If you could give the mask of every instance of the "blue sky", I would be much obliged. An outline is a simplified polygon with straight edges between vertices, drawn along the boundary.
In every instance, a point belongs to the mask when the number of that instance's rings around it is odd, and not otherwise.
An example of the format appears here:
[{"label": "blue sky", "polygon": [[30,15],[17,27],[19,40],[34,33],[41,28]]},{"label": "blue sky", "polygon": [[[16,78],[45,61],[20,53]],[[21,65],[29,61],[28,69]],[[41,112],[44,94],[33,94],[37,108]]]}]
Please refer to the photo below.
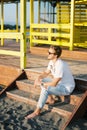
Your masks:
[{"label": "blue sky", "polygon": [[[4,23],[6,24],[10,24],[14,25],[16,22],[16,4],[5,4],[4,7]],[[28,1],[27,4],[27,21],[26,19],[27,25],[29,25],[30,11],[30,7],[29,9],[30,5]],[[35,20],[37,23],[38,13],[38,8],[37,10],[38,5],[37,7],[37,3],[36,1],[34,5],[35,7]],[[19,19],[18,21],[20,25],[20,4],[18,4],[19,12],[18,11]]]}]

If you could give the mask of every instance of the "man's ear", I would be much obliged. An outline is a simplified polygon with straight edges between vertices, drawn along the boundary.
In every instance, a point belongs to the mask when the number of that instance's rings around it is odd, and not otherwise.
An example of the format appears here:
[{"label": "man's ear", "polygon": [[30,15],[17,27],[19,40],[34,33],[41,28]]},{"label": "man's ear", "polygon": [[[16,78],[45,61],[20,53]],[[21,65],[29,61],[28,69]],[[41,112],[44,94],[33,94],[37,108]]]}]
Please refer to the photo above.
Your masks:
[{"label": "man's ear", "polygon": [[56,58],[59,56],[55,55]]}]

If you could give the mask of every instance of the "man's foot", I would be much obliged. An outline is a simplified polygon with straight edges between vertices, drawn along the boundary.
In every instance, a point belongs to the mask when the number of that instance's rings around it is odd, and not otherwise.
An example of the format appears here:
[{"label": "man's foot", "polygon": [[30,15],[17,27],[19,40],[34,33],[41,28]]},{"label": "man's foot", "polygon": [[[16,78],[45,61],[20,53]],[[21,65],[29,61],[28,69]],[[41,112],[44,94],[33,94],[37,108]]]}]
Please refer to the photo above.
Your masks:
[{"label": "man's foot", "polygon": [[25,119],[31,119],[39,115],[41,111],[41,109],[37,108],[34,112],[25,117]]},{"label": "man's foot", "polygon": [[34,112],[25,117],[25,119],[31,119],[39,115],[38,113]]},{"label": "man's foot", "polygon": [[46,104],[54,104],[55,102],[55,100],[53,99],[52,100],[48,100],[47,99]]}]

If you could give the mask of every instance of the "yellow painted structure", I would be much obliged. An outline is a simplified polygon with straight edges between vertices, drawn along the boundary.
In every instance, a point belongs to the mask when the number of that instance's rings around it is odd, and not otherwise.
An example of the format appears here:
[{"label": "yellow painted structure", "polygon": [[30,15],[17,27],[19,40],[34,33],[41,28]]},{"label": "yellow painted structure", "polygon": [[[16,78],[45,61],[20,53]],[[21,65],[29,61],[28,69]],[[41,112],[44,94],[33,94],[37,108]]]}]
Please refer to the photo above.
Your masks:
[{"label": "yellow painted structure", "polygon": [[[86,47],[87,47],[87,0],[65,0],[65,2],[63,2],[56,0],[44,0],[46,1],[39,0],[35,0],[38,1],[38,14],[37,18],[38,18],[37,24],[34,20],[34,9],[36,10],[34,7],[34,0],[18,0],[19,3],[20,1],[20,30],[18,30],[18,3],[16,3],[16,30],[4,30],[4,12],[3,5],[4,7],[4,2],[17,2],[17,0],[0,0],[1,14],[1,28],[0,32],[1,46],[4,46],[4,39],[16,39],[16,41],[20,40],[20,50],[19,52],[15,51],[4,50],[0,50],[0,54],[2,54],[16,56],[20,57],[20,68],[22,69],[26,68],[26,38],[29,38],[30,40],[30,46],[34,46],[36,44],[48,44],[65,46],[69,48],[69,50],[73,50],[75,46]],[[26,2],[29,1],[30,3],[30,28],[28,31],[26,28]],[[25,32],[29,32],[30,30],[30,36],[25,34],[27,33]]]},{"label": "yellow painted structure", "polygon": [[[2,47],[4,45],[3,40],[3,39],[7,38],[5,39],[19,39],[20,41],[20,50],[19,52],[17,51],[1,50],[0,49],[0,54],[2,54],[16,56],[20,57],[20,68],[22,69],[26,68],[26,0],[20,0],[20,14],[21,12],[20,17],[20,30],[18,33],[18,15],[16,21],[17,27],[16,25],[16,30],[5,30],[3,29],[4,23],[4,19],[3,15],[4,17],[3,8],[4,3],[3,0],[0,0],[1,4],[1,30],[0,34],[1,42]],[[5,0],[5,2],[10,2],[8,1],[15,2],[15,0],[14,0]]]},{"label": "yellow painted structure", "polygon": [[[30,45],[33,46],[35,45],[33,44],[48,44],[59,45],[69,47],[69,50],[73,50],[74,48],[74,46],[86,47],[87,49],[87,0],[73,0],[65,2],[64,3],[60,1],[59,3],[58,0],[55,4],[57,5],[54,7],[51,6],[51,3],[49,8],[49,5],[48,7],[49,0],[46,2],[45,3],[44,9],[41,7],[38,6],[39,11],[41,11],[43,10],[43,13],[39,12],[40,15],[39,16],[38,20],[39,22],[35,24],[33,21],[33,5],[32,7],[33,1],[31,0],[32,1],[30,5],[31,7],[30,12],[31,10],[31,16],[32,21],[30,24]],[[49,14],[53,14],[54,15],[56,14],[56,20],[52,22],[54,22],[55,23],[50,22],[50,23],[48,22],[52,20],[52,18],[51,16],[49,21],[48,17],[50,16],[46,17]],[[53,8],[57,8],[56,9],[56,13],[52,11]],[[41,2],[43,1],[39,1],[39,5],[41,6]],[[51,10],[51,11],[50,12],[48,8],[52,9]],[[44,14],[43,18],[42,19],[42,14]],[[43,20],[44,22],[41,21]],[[39,9],[41,8],[41,10]]]}]

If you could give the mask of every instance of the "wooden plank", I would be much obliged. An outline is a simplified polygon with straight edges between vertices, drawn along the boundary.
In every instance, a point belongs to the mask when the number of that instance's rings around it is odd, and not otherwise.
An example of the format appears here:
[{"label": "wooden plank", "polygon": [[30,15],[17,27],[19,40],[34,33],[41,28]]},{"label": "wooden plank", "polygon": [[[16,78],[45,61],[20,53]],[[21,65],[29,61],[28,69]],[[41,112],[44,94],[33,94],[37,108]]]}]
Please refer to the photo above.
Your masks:
[{"label": "wooden plank", "polygon": [[[79,108],[78,108],[76,113],[74,112],[73,114],[75,115],[73,116],[72,120],[79,118],[83,116],[87,110],[87,91],[86,91],[83,96],[82,98],[84,98],[80,101],[83,103],[79,104]],[[75,113],[76,114],[74,114],[74,113]]]},{"label": "wooden plank", "polygon": [[[24,71],[21,70],[20,71],[18,71],[19,73],[18,72],[16,76],[10,77],[10,81],[8,80],[9,78],[7,78],[7,80],[5,79],[5,77],[4,77],[3,82],[0,82],[1,85],[4,85],[5,87],[0,91],[0,96],[1,96],[1,94],[3,94],[7,89],[9,89],[13,87],[16,85],[16,82],[15,82],[17,79],[19,80],[20,79],[25,77]],[[4,82],[4,81],[6,81]],[[18,69],[19,70],[19,69]],[[4,83],[4,84],[3,84]]]},{"label": "wooden plank", "polygon": [[21,69],[15,67],[3,65],[0,65],[0,75],[11,76],[17,76],[21,71]]},{"label": "wooden plank", "polygon": [[[81,97],[77,94],[79,93],[74,93],[70,95],[70,103],[68,104],[77,105],[78,105],[78,103],[81,99]],[[64,96],[60,96],[62,103],[64,100]]]},{"label": "wooden plank", "polygon": [[37,102],[31,99],[27,98],[17,95],[13,94],[9,92],[6,92],[8,98],[10,98],[17,101],[23,102],[28,104],[35,105],[37,104]]},{"label": "wooden plank", "polygon": [[40,87],[36,86],[38,87],[34,88],[33,84],[29,83],[30,82],[26,83],[22,81],[16,81],[16,86],[17,84],[18,89],[26,92],[30,92],[34,94],[36,94],[34,93],[40,94],[40,89],[41,91]]},{"label": "wooden plank", "polygon": [[6,86],[8,86],[13,80],[14,82],[14,79],[20,75],[22,71],[21,69],[14,67],[10,66],[0,65],[0,84],[2,84]]},{"label": "wooden plank", "polygon": [[13,79],[14,81],[14,77],[9,77],[9,73],[8,76],[2,75],[0,75],[0,84],[2,84],[6,86],[8,86],[12,81]]},{"label": "wooden plank", "polygon": [[25,69],[26,74],[28,79],[31,80],[35,80],[37,76],[38,77],[40,75],[41,71],[37,71],[30,69]]}]

